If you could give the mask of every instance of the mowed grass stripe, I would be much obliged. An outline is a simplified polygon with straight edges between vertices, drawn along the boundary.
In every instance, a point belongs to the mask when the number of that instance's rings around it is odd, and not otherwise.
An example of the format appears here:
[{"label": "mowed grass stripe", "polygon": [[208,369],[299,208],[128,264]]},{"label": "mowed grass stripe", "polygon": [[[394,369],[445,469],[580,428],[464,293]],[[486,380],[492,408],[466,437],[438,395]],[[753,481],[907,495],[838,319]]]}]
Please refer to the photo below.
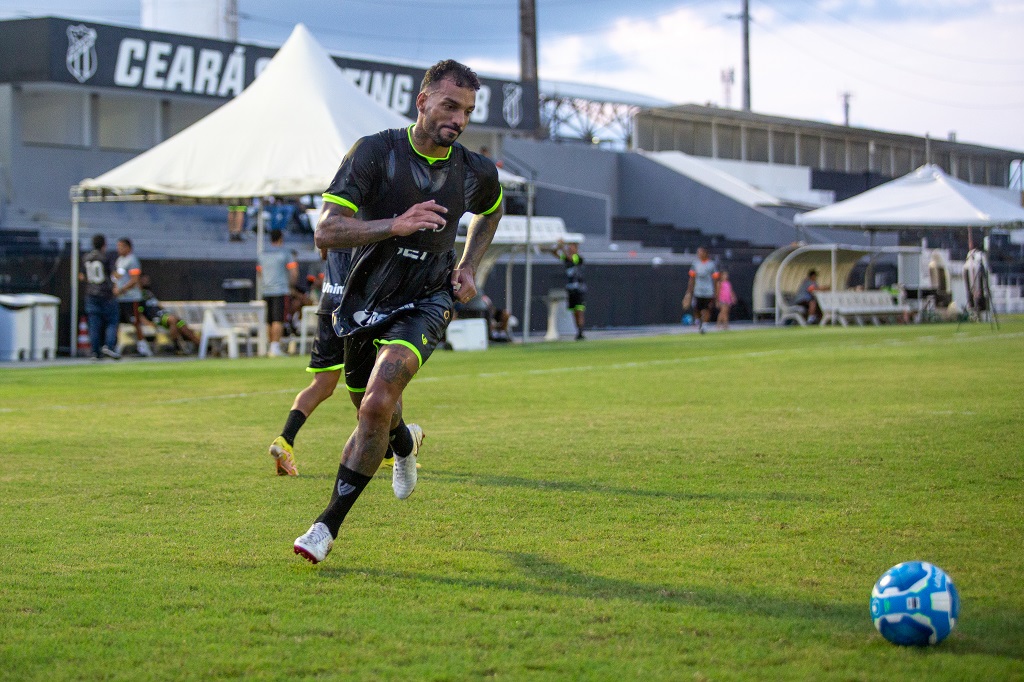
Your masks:
[{"label": "mowed grass stripe", "polygon": [[[319,409],[299,435],[299,479],[277,479],[266,451],[304,377],[302,359],[123,364],[4,372],[0,379],[0,420],[18,463],[3,470],[0,678],[18,679],[321,678],[332,679],[1011,679],[1024,677],[1022,481],[1021,321],[1015,317],[995,332],[986,325],[780,330],[501,348],[478,354],[436,353],[407,391],[406,416],[428,429],[420,485],[409,501],[397,502],[383,473],[365,491],[327,562],[314,568],[291,556],[290,546],[325,503],[355,412],[342,392]],[[889,565],[908,558],[931,559],[951,573],[965,599],[962,625],[944,645],[925,652],[898,649],[882,641],[869,622],[867,599],[871,584]]]}]

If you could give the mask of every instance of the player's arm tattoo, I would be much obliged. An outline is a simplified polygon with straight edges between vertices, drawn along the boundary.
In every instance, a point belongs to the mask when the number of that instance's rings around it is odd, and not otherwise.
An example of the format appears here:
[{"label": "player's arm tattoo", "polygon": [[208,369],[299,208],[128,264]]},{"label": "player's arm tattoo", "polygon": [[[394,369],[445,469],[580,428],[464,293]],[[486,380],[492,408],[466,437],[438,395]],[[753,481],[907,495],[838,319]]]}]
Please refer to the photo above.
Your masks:
[{"label": "player's arm tattoo", "polygon": [[315,230],[314,241],[317,248],[322,249],[357,247],[383,240],[391,236],[391,220],[364,221],[356,219],[351,209],[334,203],[325,202],[325,206],[320,216]]},{"label": "player's arm tattoo", "polygon": [[490,245],[504,211],[500,207],[489,215],[478,215],[473,218],[468,228],[466,245],[463,256],[458,266],[460,268],[469,267],[475,273],[484,254]]}]

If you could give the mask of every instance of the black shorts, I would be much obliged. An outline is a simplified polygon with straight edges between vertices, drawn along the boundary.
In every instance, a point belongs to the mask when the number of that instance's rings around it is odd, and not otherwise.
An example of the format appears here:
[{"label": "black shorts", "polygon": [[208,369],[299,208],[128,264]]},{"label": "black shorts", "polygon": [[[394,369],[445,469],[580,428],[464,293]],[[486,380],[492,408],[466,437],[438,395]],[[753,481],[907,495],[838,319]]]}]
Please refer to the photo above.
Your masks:
[{"label": "black shorts", "polygon": [[585,310],[584,292],[569,289],[567,292],[568,301],[567,306],[569,310]]},{"label": "black shorts", "polygon": [[313,341],[310,362],[306,371],[314,373],[343,370],[345,363],[345,340],[338,336],[334,330],[330,313],[317,313],[317,328],[316,335]]},{"label": "black shorts", "polygon": [[139,308],[141,305],[141,301],[119,301],[119,308],[120,322],[124,323],[135,324]]},{"label": "black shorts", "polygon": [[378,351],[381,345],[399,344],[411,349],[417,356],[420,368],[425,363],[439,343],[444,339],[446,329],[451,319],[451,310],[437,302],[420,302],[413,309],[397,314],[394,320],[380,327],[362,332],[355,332],[345,337],[345,384],[350,392],[365,392],[376,361]]},{"label": "black shorts", "polygon": [[155,325],[167,328],[169,327],[168,321],[169,315],[165,310],[157,306],[153,305],[141,304],[140,309],[141,315]]},{"label": "black shorts", "polygon": [[280,322],[284,322],[284,307],[285,295],[277,296],[265,296],[264,300],[267,306],[267,319],[268,323]]},{"label": "black shorts", "polygon": [[710,312],[714,309],[714,297],[695,297],[695,309],[698,313],[706,310]]}]

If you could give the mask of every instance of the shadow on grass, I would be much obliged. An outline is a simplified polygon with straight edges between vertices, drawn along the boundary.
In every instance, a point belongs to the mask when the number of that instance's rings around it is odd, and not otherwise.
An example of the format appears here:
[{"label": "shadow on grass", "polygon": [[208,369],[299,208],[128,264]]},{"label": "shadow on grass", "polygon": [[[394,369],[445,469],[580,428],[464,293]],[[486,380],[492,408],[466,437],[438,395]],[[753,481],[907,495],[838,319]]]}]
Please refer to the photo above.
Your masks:
[{"label": "shadow on grass", "polygon": [[471,483],[482,486],[524,488],[575,493],[616,495],[646,498],[669,499],[677,501],[697,500],[742,501],[820,502],[831,500],[828,496],[779,492],[713,492],[709,493],[655,490],[640,488],[624,488],[578,482],[533,479],[511,476],[494,476],[452,472],[427,468],[420,474],[425,480],[435,479],[449,483]]},{"label": "shadow on grass", "polygon": [[[323,578],[340,579],[354,574],[388,583],[398,581],[408,585],[417,583],[462,589],[479,589],[498,590],[549,597],[563,597],[594,600],[627,600],[646,605],[702,608],[736,615],[815,622],[825,626],[829,632],[845,632],[854,635],[867,633],[866,622],[870,628],[870,617],[867,603],[860,605],[820,603],[771,595],[756,595],[723,588],[666,586],[587,574],[536,554],[495,550],[480,550],[504,558],[519,574],[504,573],[502,578],[475,578],[365,567],[321,566],[319,570]],[[1024,660],[1017,626],[1005,631],[1005,623],[1020,622],[1019,615],[990,614],[970,635],[958,632],[936,652],[972,653]]]}]

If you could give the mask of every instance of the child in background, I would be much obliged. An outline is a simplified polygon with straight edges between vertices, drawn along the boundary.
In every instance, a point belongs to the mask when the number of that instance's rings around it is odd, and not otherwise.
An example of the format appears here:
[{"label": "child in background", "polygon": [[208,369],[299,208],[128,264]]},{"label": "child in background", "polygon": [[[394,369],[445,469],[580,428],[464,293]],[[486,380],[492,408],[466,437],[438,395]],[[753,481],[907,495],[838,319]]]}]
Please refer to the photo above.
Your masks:
[{"label": "child in background", "polygon": [[717,302],[718,310],[717,327],[720,329],[728,329],[729,325],[729,314],[731,306],[737,302],[737,299],[728,277],[728,272],[723,270],[720,274],[720,283]]}]

